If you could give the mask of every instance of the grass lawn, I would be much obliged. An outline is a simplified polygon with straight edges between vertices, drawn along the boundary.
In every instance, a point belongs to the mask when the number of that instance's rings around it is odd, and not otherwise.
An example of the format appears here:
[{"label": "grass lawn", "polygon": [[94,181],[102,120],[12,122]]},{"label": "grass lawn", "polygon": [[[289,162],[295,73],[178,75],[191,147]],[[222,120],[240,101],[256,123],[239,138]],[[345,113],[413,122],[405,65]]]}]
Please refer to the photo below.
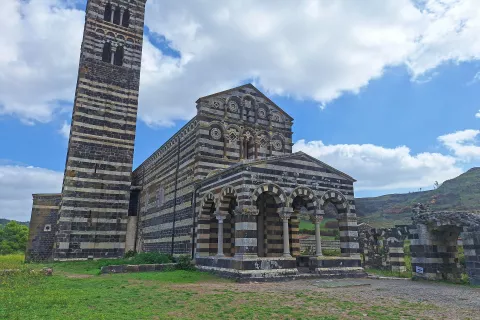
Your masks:
[{"label": "grass lawn", "polygon": [[[334,298],[329,291],[311,291],[300,288],[296,291],[275,291],[267,284],[259,284],[253,288],[247,284],[238,284],[231,281],[217,278],[210,274],[193,271],[180,271],[102,275],[93,275],[92,267],[86,268],[86,264],[91,262],[54,263],[54,275],[49,277],[38,274],[23,272],[16,275],[0,276],[0,319],[243,319],[366,319],[389,319],[396,318],[415,319],[417,312],[423,312],[435,306],[424,304],[403,302],[386,304],[381,301],[373,301],[368,304],[352,301],[342,296]],[[18,257],[0,256],[0,266],[41,267],[42,265],[22,265]]]}]

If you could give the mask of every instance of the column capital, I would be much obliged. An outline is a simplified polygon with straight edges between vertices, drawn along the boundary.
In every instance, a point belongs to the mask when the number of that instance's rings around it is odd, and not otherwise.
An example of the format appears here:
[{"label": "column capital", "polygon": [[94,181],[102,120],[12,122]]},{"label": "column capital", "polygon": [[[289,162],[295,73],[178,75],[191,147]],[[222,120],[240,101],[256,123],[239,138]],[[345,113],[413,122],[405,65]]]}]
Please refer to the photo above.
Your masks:
[{"label": "column capital", "polygon": [[284,207],[279,211],[279,215],[282,220],[289,220],[293,213],[293,208],[288,207]]},{"label": "column capital", "polygon": [[234,210],[235,215],[245,215],[254,216],[258,216],[259,212],[259,209],[255,206],[237,206]]},{"label": "column capital", "polygon": [[311,221],[315,223],[320,223],[323,219],[324,217],[321,215],[316,214],[311,216]]}]

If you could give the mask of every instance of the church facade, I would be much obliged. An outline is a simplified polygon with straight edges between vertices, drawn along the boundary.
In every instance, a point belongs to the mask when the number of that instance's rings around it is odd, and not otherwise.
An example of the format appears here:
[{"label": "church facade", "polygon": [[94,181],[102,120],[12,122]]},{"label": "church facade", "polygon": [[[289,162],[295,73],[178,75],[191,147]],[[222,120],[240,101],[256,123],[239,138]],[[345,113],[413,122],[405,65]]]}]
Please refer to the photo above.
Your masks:
[{"label": "church facade", "polygon": [[[128,251],[156,251],[175,255],[190,254],[199,268],[235,277],[272,277],[298,274],[300,250],[298,213],[306,210],[315,222],[317,254],[309,258],[308,266],[312,272],[342,275],[363,275],[360,261],[352,177],[302,152],[292,153],[292,118],[251,84],[245,85],[200,98],[196,101],[197,115],[132,172],[138,98],[145,4],[146,0],[88,0],[86,19],[63,185],[61,194],[34,194],[27,260],[72,260],[122,257]],[[342,257],[322,257],[320,228],[325,206],[333,202],[338,213]]]}]

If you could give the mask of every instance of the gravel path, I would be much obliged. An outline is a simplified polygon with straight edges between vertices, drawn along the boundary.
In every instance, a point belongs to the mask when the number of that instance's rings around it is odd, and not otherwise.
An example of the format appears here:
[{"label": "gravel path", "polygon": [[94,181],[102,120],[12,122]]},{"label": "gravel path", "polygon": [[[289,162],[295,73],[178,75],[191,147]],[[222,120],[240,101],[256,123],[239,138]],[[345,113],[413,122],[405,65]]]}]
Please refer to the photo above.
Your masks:
[{"label": "gravel path", "polygon": [[422,314],[420,318],[426,317],[436,319],[480,319],[480,289],[466,286],[424,281],[398,280],[364,279],[336,280],[323,280],[314,279],[308,280],[273,283],[262,283],[236,284],[237,288],[243,291],[285,292],[314,291],[327,292],[330,297],[339,299],[368,304],[376,303],[387,304],[391,302],[398,303],[405,301],[413,303],[425,303],[438,306],[438,311],[426,315]]}]

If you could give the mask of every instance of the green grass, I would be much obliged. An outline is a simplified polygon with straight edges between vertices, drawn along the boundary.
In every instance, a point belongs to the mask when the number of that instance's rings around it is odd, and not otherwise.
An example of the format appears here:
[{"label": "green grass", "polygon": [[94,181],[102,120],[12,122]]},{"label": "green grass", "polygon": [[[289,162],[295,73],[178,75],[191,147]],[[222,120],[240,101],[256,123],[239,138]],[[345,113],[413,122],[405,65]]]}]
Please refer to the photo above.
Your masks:
[{"label": "green grass", "polygon": [[367,268],[364,270],[368,273],[380,276],[389,277],[406,278],[410,278],[412,277],[412,273],[410,271],[400,272],[394,272],[394,271],[375,269]]},{"label": "green grass", "polygon": [[[0,319],[314,319],[373,319],[414,318],[419,312],[436,307],[427,304],[405,303],[385,303],[381,301],[369,301],[365,303],[354,302],[343,296],[332,297],[333,292],[306,291],[301,287],[295,291],[268,290],[264,291],[217,278],[210,274],[183,270],[160,272],[103,275],[92,275],[99,264],[93,260],[83,262],[62,262],[54,264],[54,275],[50,277],[44,276],[40,273],[21,272],[14,275],[0,276]],[[40,268],[43,264],[24,264],[22,255],[0,256],[0,266],[17,267],[21,269]]]}]

